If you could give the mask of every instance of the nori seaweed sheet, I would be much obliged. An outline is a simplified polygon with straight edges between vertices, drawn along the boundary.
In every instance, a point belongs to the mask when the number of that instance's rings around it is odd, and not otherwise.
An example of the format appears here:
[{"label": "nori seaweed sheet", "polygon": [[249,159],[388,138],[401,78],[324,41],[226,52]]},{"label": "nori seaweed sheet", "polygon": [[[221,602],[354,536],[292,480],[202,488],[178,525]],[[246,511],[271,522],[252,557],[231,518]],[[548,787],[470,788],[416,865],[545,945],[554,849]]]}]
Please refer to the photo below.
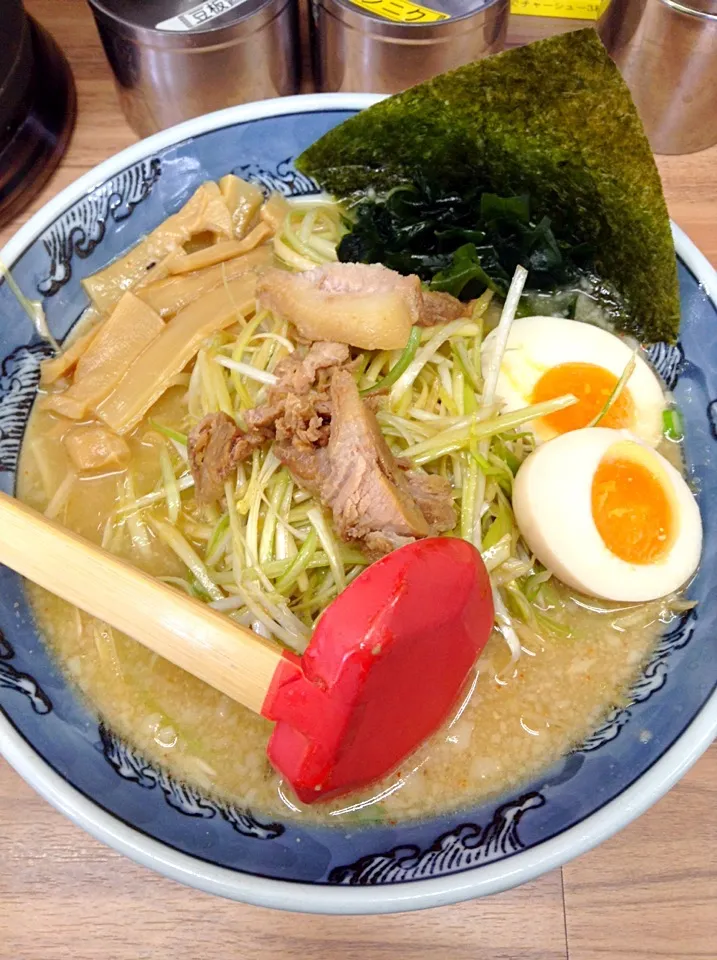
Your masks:
[{"label": "nori seaweed sheet", "polygon": [[421,175],[456,191],[467,184],[504,195],[529,193],[535,214],[550,216],[555,235],[572,243],[587,242],[596,252],[596,272],[618,290],[628,310],[623,327],[644,342],[675,341],[679,326],[679,297],[675,254],[659,172],[627,87],[592,27],[547,39],[461,67],[378,103],[329,132],[301,155],[296,166],[335,195],[344,196],[373,187],[379,190]]}]

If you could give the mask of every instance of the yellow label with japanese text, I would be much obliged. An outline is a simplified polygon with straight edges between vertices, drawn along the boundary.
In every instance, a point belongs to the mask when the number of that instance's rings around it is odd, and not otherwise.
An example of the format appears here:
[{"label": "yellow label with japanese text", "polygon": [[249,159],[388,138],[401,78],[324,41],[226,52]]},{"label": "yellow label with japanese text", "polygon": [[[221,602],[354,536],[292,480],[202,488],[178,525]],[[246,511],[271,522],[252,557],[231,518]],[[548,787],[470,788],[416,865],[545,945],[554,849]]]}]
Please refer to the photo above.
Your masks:
[{"label": "yellow label with japanese text", "polygon": [[610,0],[511,0],[510,4],[511,14],[520,15],[589,20],[597,20],[608,6]]},{"label": "yellow label with japanese text", "polygon": [[413,3],[408,0],[349,0],[352,4],[377,16],[388,20],[410,24],[425,24],[450,19],[450,14],[430,9],[419,4]]}]

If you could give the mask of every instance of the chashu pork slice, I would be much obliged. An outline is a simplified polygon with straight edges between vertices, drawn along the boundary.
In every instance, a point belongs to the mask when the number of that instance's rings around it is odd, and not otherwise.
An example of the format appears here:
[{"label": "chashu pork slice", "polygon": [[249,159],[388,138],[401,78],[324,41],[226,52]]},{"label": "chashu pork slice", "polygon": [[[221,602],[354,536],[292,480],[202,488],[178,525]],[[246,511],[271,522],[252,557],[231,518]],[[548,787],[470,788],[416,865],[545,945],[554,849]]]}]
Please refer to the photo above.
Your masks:
[{"label": "chashu pork slice", "polygon": [[334,341],[370,350],[391,350],[404,348],[409,338],[411,327],[420,321],[423,308],[421,285],[418,276],[405,277],[379,264],[334,263],[296,274],[280,269],[268,270],[258,282],[257,293],[260,304],[294,324],[302,338],[313,341]]},{"label": "chashu pork slice", "polygon": [[408,489],[408,485],[380,430],[375,415],[361,399],[353,377],[346,371],[336,370],[333,375],[331,386],[332,416],[330,437],[324,461],[328,468],[321,484],[321,497],[332,509],[335,528],[344,539],[363,540],[370,532],[383,531],[406,537],[424,537],[430,534],[429,524]]},{"label": "chashu pork slice", "polygon": [[396,460],[383,437],[374,412],[361,398],[351,373],[337,367],[332,373],[330,397],[332,414],[328,447],[308,450],[287,442],[275,444],[276,454],[304,487],[317,496],[332,510],[334,528],[344,540],[360,542],[376,557],[414,539],[452,530],[456,522],[450,483],[444,478],[402,468]]}]

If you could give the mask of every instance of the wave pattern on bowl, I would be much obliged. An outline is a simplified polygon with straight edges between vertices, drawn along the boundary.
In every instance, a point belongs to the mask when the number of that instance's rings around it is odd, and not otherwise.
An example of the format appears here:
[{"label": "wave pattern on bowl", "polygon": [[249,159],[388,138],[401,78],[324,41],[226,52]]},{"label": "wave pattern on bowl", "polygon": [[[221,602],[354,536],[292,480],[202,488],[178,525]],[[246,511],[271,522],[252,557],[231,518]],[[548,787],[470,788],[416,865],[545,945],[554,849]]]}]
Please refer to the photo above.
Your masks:
[{"label": "wave pattern on bowl", "polygon": [[[601,828],[604,836],[620,825],[620,796],[650,771],[676,743],[692,751],[690,724],[704,708],[717,724],[717,663],[709,647],[717,614],[717,596],[712,588],[717,561],[717,481],[713,471],[717,425],[717,311],[694,273],[681,261],[682,341],[679,346],[659,344],[651,348],[651,359],[677,397],[687,422],[687,451],[693,480],[700,490],[707,542],[703,566],[691,592],[700,605],[667,631],[636,686],[630,706],[613,712],[583,746],[514,797],[421,822],[333,830],[289,820],[279,823],[219,802],[175,781],[147,763],[100,724],[75,695],[36,634],[19,578],[0,567],[0,742],[28,778],[48,795],[49,770],[62,777],[63,802],[80,810],[84,795],[113,827],[98,832],[123,848],[139,846],[143,860],[205,888],[271,905],[288,904],[285,882],[261,889],[247,886],[252,877],[299,883],[303,901],[291,900],[295,909],[386,910],[380,890],[370,899],[326,894],[327,888],[409,886],[415,892],[400,901],[400,909],[496,890],[539,871],[542,852],[554,837],[564,841],[557,856],[565,860],[578,845],[576,828],[599,815],[615,825]],[[87,304],[79,281],[115,257],[181,205],[196,186],[230,171],[288,195],[315,195],[316,184],[294,171],[291,157],[369,99],[300,98],[281,105],[236,108],[165,133],[112,160],[105,176],[82,189],[71,187],[58,202],[51,220],[42,212],[27,228],[31,239],[21,250],[11,244],[11,269],[24,292],[44,295],[50,329],[63,340]],[[12,493],[20,443],[39,378],[39,363],[48,353],[3,282],[0,286],[0,471],[0,488]],[[451,886],[451,878],[469,870],[476,883]],[[421,895],[421,881],[439,877],[442,881]],[[663,779],[676,775],[674,761]]]}]

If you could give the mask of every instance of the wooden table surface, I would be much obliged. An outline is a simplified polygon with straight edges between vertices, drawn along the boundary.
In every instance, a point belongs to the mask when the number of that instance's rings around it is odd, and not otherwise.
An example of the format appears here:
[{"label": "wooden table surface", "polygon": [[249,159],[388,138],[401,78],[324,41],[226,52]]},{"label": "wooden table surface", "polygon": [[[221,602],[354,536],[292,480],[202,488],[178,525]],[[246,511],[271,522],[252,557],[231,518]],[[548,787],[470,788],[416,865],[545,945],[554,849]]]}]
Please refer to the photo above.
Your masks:
[{"label": "wooden table surface", "polygon": [[[0,759],[0,960],[203,960],[353,960],[416,959],[438,956],[463,960],[717,960],[717,748],[716,744],[669,794],[639,820],[598,849],[522,888],[483,900],[419,913],[369,918],[328,918],[279,913],[220,900],[154,875],[97,842],[54,811]],[[117,108],[112,80],[84,0],[26,0],[27,9],[49,28],[69,56],[78,87],[80,119],[65,161],[30,209],[0,234],[2,245],[22,221],[83,172],[136,140]],[[671,215],[717,265],[717,148],[691,156],[659,158]],[[537,24],[520,19],[511,26],[513,39],[535,34]]]}]

